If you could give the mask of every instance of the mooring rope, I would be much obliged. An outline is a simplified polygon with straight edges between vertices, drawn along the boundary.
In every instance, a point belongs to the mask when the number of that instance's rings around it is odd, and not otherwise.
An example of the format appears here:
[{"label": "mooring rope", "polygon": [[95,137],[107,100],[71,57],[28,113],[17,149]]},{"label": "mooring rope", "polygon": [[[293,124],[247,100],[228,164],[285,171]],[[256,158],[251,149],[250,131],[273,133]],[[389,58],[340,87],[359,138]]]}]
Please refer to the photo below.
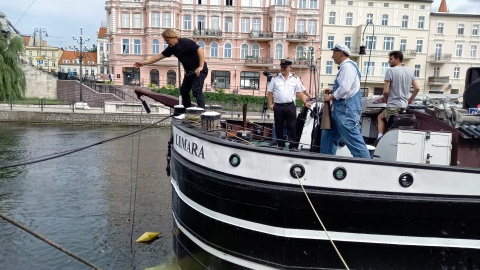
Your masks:
[{"label": "mooring rope", "polygon": [[0,212],[0,217],[14,225],[48,244],[56,248],[62,252],[72,257],[90,267],[94,269],[102,269],[84,259],[59,245],[45,237],[37,233],[31,229],[24,225],[16,221],[1,213]]},{"label": "mooring rope", "polygon": [[332,245],[339,257],[342,262],[347,270],[349,270],[349,268],[348,266],[334,242],[331,238],[326,228],[318,214],[305,189],[303,185],[300,180],[296,171],[294,171],[297,179],[309,203],[313,211],[321,225],[324,231]]}]

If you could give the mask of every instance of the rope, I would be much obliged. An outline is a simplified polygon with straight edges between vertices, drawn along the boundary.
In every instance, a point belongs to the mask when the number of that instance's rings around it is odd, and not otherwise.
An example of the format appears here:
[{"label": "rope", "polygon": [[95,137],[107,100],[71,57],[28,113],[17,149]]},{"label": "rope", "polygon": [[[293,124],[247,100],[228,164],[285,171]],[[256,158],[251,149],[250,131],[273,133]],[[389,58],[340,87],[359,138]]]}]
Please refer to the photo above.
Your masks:
[{"label": "rope", "polygon": [[342,262],[347,270],[349,270],[349,268],[347,264],[341,254],[333,241],[330,236],[327,230],[319,216],[308,195],[303,185],[300,180],[296,171],[294,171],[297,179],[309,203],[312,209],[321,225],[327,236],[332,245]]},{"label": "rope", "polygon": [[1,213],[0,212],[0,217],[14,225],[48,244],[56,248],[62,252],[72,257],[90,267],[94,269],[102,269],[75,254],[43,236],[37,233],[31,229]]}]

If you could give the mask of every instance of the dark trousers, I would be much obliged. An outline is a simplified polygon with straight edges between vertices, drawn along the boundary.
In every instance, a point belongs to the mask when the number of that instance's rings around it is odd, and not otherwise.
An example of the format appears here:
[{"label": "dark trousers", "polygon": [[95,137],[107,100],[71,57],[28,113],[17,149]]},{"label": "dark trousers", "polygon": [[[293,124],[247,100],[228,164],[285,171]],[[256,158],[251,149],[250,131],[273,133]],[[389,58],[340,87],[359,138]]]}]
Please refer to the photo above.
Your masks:
[{"label": "dark trousers", "polygon": [[204,69],[204,71],[200,72],[200,75],[198,76],[193,72],[186,73],[181,86],[180,91],[182,98],[182,103],[185,108],[191,107],[190,89],[192,90],[198,107],[205,108],[205,103],[204,96],[202,90],[204,81],[208,73],[208,69]]},{"label": "dark trousers", "polygon": [[279,147],[284,147],[285,143],[283,140],[283,135],[284,123],[287,127],[287,132],[288,140],[290,144],[289,148],[295,148],[296,130],[296,107],[294,102],[292,102],[287,104],[275,103],[273,110],[274,110],[275,133],[277,138],[277,143]]}]

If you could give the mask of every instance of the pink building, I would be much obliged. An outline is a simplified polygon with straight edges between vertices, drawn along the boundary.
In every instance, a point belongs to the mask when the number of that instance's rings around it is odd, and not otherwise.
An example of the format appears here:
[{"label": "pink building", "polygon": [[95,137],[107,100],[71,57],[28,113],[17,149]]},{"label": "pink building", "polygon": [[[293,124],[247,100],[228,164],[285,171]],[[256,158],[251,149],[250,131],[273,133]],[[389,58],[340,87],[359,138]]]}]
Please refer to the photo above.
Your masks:
[{"label": "pink building", "polygon": [[[167,58],[152,65],[139,68],[133,68],[134,63],[148,58],[155,54],[161,53],[166,46],[161,35],[165,28],[174,28],[182,37],[191,39],[204,48],[206,61],[209,68],[209,74],[205,81],[205,89],[222,88],[229,92],[238,89],[239,94],[264,95],[267,81],[264,71],[274,73],[279,70],[279,60],[286,57],[294,60],[293,70],[302,80],[307,88],[313,92],[315,82],[318,82],[318,71],[315,79],[310,77],[314,74],[309,67],[312,63],[319,65],[323,0],[156,0],[107,0],[106,5],[110,51],[109,58],[111,72],[116,84],[137,84],[146,85],[153,83],[160,86],[171,85],[179,86],[179,66],[176,57]],[[180,69],[181,78],[184,70]]]}]

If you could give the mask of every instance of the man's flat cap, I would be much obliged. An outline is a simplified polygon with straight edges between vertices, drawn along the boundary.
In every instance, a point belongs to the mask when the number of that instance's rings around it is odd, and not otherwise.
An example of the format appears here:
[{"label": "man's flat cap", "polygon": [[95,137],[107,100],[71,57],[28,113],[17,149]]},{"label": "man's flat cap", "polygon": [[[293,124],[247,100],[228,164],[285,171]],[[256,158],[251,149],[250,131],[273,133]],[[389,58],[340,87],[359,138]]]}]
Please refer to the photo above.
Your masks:
[{"label": "man's flat cap", "polygon": [[347,56],[350,56],[351,55],[351,51],[350,50],[346,45],[341,43],[338,43],[330,50],[335,51],[340,51],[344,52]]}]

